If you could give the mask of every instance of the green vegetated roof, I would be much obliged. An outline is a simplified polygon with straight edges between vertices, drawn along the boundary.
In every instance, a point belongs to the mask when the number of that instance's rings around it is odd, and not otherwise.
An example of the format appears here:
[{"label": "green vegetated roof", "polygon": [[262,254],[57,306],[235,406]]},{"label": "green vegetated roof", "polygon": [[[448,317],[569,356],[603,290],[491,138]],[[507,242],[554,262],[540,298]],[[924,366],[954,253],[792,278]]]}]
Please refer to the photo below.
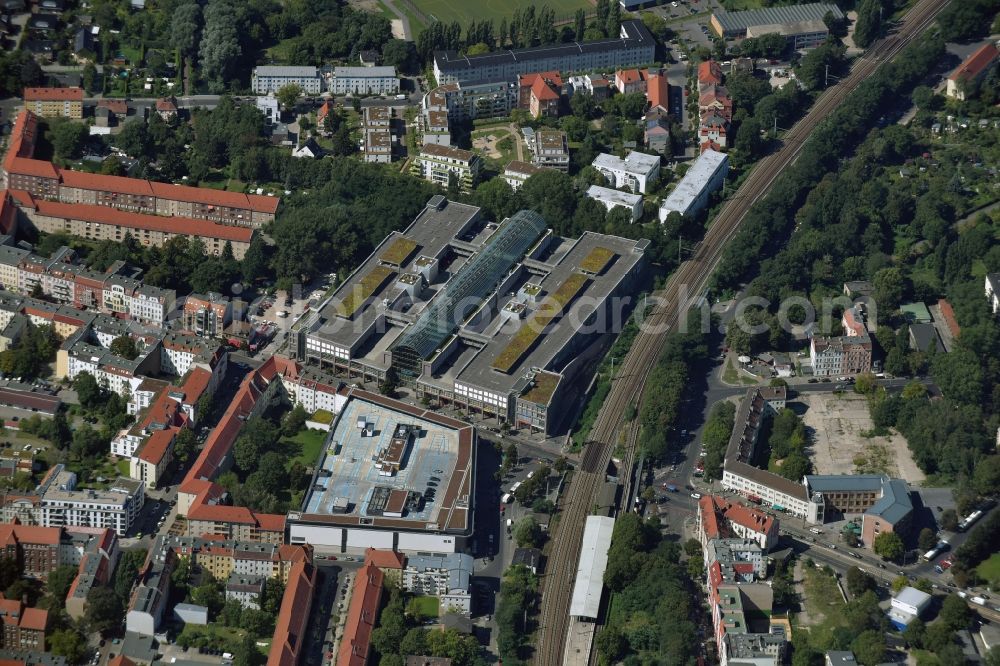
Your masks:
[{"label": "green vegetated roof", "polygon": [[405,237],[397,237],[387,249],[380,256],[381,261],[392,265],[401,266],[409,257],[417,247],[417,243],[410,239]]},{"label": "green vegetated roof", "polygon": [[595,246],[581,262],[580,268],[592,274],[600,274],[607,266],[615,255],[613,251],[602,246]]},{"label": "green vegetated roof", "polygon": [[351,287],[351,290],[340,303],[337,309],[339,315],[351,319],[361,307],[377,290],[381,288],[390,277],[396,275],[394,271],[385,266],[377,265],[370,270],[367,274]]},{"label": "green vegetated roof", "polygon": [[330,424],[332,423],[334,416],[330,411],[323,409],[318,409],[311,415],[310,420],[317,423]]},{"label": "green vegetated roof", "polygon": [[538,372],[535,375],[531,385],[528,389],[521,397],[524,400],[543,405],[547,405],[559,382],[560,376],[549,372]]},{"label": "green vegetated roof", "polygon": [[545,299],[539,307],[514,335],[508,344],[493,361],[492,368],[508,374],[540,337],[543,331],[563,310],[582,289],[590,279],[582,273],[572,273],[566,279],[552,294]]}]

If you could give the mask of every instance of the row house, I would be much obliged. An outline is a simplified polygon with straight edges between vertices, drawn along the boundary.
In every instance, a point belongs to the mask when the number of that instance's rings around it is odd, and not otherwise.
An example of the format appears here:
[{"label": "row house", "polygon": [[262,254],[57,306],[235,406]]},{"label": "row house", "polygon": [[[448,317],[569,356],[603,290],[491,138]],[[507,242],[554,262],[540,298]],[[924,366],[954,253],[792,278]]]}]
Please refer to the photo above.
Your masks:
[{"label": "row house", "polygon": [[79,560],[73,563],[78,565],[77,574],[69,589],[65,600],[67,613],[74,619],[79,621],[85,614],[87,597],[92,589],[110,583],[120,555],[119,541],[116,532],[110,529],[98,530],[87,528],[82,528],[72,533],[74,550],[79,553]]},{"label": "row house", "polygon": [[854,375],[870,371],[872,367],[872,343],[870,337],[866,334],[860,335],[833,337],[826,337],[816,336],[811,339],[810,346],[810,355],[813,374],[817,376]]},{"label": "row house", "polygon": [[632,68],[634,69],[623,69],[616,71],[614,80],[616,89],[622,94],[646,93],[647,72],[643,70]]}]

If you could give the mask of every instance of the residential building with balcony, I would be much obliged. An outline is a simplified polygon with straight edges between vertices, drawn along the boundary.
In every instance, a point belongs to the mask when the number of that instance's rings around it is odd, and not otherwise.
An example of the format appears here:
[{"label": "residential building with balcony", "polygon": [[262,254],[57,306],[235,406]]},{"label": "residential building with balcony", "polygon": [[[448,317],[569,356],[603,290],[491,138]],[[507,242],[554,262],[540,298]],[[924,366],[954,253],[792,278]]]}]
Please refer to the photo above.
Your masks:
[{"label": "residential building with balcony", "polygon": [[469,192],[479,180],[483,167],[483,159],[473,152],[434,144],[427,144],[421,148],[419,155],[414,159],[411,173],[447,189],[453,182],[462,192]]}]

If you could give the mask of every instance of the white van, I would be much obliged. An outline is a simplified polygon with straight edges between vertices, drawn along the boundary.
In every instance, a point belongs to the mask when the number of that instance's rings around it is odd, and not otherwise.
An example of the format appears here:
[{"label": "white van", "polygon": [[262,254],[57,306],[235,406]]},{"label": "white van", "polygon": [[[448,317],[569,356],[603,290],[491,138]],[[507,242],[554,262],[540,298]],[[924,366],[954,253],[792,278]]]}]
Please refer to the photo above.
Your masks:
[{"label": "white van", "polygon": [[501,498],[501,503],[506,504],[510,504],[513,499],[513,494],[511,493],[505,493]]},{"label": "white van", "polygon": [[810,528],[809,531],[814,534],[818,535],[823,533],[821,529],[815,528]]}]

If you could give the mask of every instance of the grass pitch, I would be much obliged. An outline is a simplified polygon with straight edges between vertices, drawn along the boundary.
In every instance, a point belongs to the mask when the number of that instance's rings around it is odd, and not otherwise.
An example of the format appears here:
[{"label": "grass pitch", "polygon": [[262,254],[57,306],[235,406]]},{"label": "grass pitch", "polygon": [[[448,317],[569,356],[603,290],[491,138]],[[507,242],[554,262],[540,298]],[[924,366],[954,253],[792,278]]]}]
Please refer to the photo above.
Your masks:
[{"label": "grass pitch", "polygon": [[429,19],[447,23],[457,21],[465,27],[474,20],[492,19],[497,26],[503,18],[510,19],[516,10],[534,6],[539,10],[544,3],[554,11],[557,20],[572,19],[576,9],[583,8],[589,13],[593,12],[595,3],[590,0],[544,0],[540,3],[529,0],[411,0],[412,4]]}]

